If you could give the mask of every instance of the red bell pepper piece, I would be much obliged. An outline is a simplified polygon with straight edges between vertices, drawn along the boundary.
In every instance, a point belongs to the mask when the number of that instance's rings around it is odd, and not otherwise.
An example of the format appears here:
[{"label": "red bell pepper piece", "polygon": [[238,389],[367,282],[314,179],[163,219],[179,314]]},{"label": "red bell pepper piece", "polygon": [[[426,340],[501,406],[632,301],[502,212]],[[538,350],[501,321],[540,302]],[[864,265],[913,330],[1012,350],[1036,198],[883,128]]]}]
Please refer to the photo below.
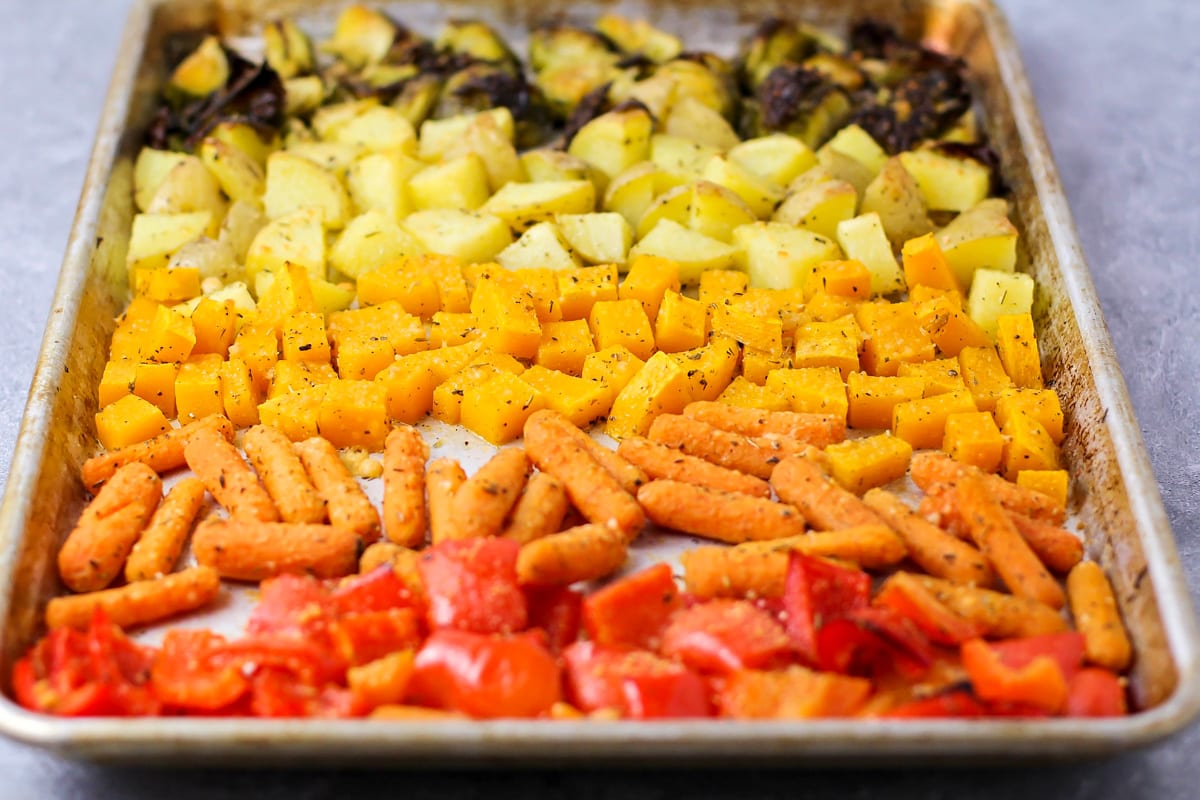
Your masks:
[{"label": "red bell pepper piece", "polygon": [[766,671],[756,670],[740,670],[729,675],[718,688],[716,700],[722,716],[744,719],[794,719],[849,716],[857,712],[872,692],[871,681],[827,672],[818,672],[793,664],[789,668]]},{"label": "red bell pepper piece", "polygon": [[396,574],[389,564],[384,564],[368,573],[352,577],[337,585],[330,593],[329,598],[332,611],[336,614],[358,613],[389,610],[399,608],[410,608],[419,607],[422,603]]},{"label": "red bell pepper piece", "polygon": [[887,608],[864,607],[850,612],[847,618],[882,638],[890,646],[893,666],[903,675],[915,679],[925,674],[935,658],[935,653],[927,638],[912,621]]},{"label": "red bell pepper piece", "polygon": [[671,614],[681,606],[681,598],[669,566],[663,562],[640,572],[615,582],[585,598],[582,609],[584,626],[591,640],[600,644],[657,649],[662,630]]},{"label": "red bell pepper piece", "polygon": [[1046,656],[1054,660],[1068,681],[1080,668],[1083,661],[1085,644],[1083,635],[1075,631],[1009,639],[993,642],[989,645],[1005,666],[1015,669],[1019,669],[1027,665],[1040,656]]},{"label": "red bell pepper piece", "polygon": [[254,716],[273,718],[347,718],[365,714],[366,708],[352,691],[336,685],[328,685],[317,688],[297,679],[295,675],[289,671],[273,668],[267,668],[258,672],[252,680],[252,688],[250,710]]},{"label": "red bell pepper piece", "polygon": [[252,611],[245,630],[251,634],[293,633],[302,635],[306,624],[316,618],[322,618],[327,614],[329,603],[329,592],[327,586],[319,580],[310,576],[284,574],[262,582],[259,592],[259,601]]},{"label": "red bell pepper piece", "polygon": [[214,711],[233,704],[245,694],[250,684],[238,668],[220,655],[220,648],[225,642],[223,637],[204,630],[172,629],[165,634],[162,646],[155,659],[151,672],[152,687],[156,696],[167,706],[187,711]]},{"label": "red bell pepper piece", "polygon": [[815,664],[818,660],[816,635],[822,624],[842,616],[851,611],[868,606],[871,583],[870,576],[861,570],[849,569],[812,557],[793,552],[789,558],[783,601],[786,612],[786,627],[795,648],[810,663]]},{"label": "red bell pepper piece", "polygon": [[679,611],[670,619],[662,638],[662,654],[679,660],[697,671],[722,674],[744,669],[767,667],[785,656],[790,649],[790,639],[780,624],[769,614],[745,600],[717,599]]},{"label": "red bell pepper piece", "polygon": [[502,538],[475,538],[445,541],[431,548],[417,564],[426,589],[428,607],[427,616],[430,627],[436,629],[452,628],[477,633],[510,633],[522,630],[527,626],[527,611],[525,597],[517,580],[516,561],[520,546],[516,541]]},{"label": "red bell pepper piece", "polygon": [[986,716],[988,711],[985,705],[968,689],[955,688],[948,691],[929,697],[908,702],[893,708],[880,715],[885,718],[906,719],[937,718],[974,718]]},{"label": "red bell pepper piece", "polygon": [[708,686],[702,677],[681,663],[665,659],[647,651],[603,646],[592,642],[576,642],[563,651],[569,699],[574,705],[584,711],[615,710],[624,717],[638,719],[696,717],[708,716],[711,712]]},{"label": "red bell pepper piece", "polygon": [[1022,666],[1016,667],[1007,665],[995,647],[980,639],[965,642],[961,648],[962,661],[977,696],[990,703],[1009,703],[1055,713],[1064,709],[1068,692],[1067,681],[1057,660],[1049,655],[1035,655]]},{"label": "red bell pepper piece", "polygon": [[1069,681],[1065,715],[1076,717],[1101,717],[1122,716],[1128,713],[1125,691],[1120,678],[1108,670],[1090,667],[1078,670]]},{"label": "red bell pepper piece", "polygon": [[364,664],[394,652],[414,647],[420,643],[421,634],[416,612],[408,608],[395,608],[388,610],[346,614],[331,621],[327,629],[334,650],[346,666],[355,666]]},{"label": "red bell pepper piece", "polygon": [[540,629],[546,633],[551,652],[558,653],[569,644],[576,640],[580,631],[583,597],[581,593],[565,587],[540,587],[524,586],[528,610],[528,623],[530,627]]},{"label": "red bell pepper piece", "polygon": [[910,620],[932,641],[939,644],[956,646],[967,640],[980,637],[982,631],[978,626],[957,615],[941,602],[918,581],[911,576],[903,573],[898,573],[887,580],[874,600],[875,605],[890,609],[905,618]]}]

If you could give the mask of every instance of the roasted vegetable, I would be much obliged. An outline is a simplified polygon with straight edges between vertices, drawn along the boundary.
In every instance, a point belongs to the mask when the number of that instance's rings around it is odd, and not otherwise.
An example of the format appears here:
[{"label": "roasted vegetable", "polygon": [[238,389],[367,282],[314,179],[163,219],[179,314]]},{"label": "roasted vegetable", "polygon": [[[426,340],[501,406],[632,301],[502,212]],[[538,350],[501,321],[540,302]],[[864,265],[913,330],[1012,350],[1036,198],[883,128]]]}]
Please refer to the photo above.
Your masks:
[{"label": "roasted vegetable", "polygon": [[285,80],[310,73],[314,69],[315,61],[312,45],[307,35],[290,20],[286,19],[268,23],[263,29],[266,62]]},{"label": "roasted vegetable", "polygon": [[783,65],[775,68],[758,88],[752,101],[747,103],[746,112],[742,118],[743,136],[758,136],[777,131],[783,131],[799,138],[812,148],[816,148],[831,136],[847,119],[852,109],[849,96],[843,88],[818,71],[795,65]]},{"label": "roasted vegetable", "polygon": [[496,32],[484,23],[473,20],[451,21],[445,25],[435,45],[440,50],[458,54],[501,67],[512,74],[519,74],[521,67],[518,58]]}]

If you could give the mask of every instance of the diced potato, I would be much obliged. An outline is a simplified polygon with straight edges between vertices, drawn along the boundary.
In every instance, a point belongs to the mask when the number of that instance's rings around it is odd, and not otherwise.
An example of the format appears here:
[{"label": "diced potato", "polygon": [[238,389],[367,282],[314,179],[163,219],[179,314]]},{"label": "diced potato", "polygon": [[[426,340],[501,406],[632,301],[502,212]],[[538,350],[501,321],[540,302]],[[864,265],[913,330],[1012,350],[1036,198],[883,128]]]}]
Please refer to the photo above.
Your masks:
[{"label": "diced potato", "polygon": [[527,151],[518,158],[530,182],[585,180],[589,179],[591,170],[588,164],[582,160],[559,150],[547,148],[539,148]]},{"label": "diced potato", "polygon": [[192,157],[185,153],[143,147],[137,157],[134,169],[134,189],[136,206],[141,211],[146,211],[159,187],[174,168]]},{"label": "diced potato", "polygon": [[780,289],[802,288],[819,263],[840,258],[842,254],[837,244],[830,238],[826,238],[811,231],[776,222],[758,222],[734,229],[733,242],[738,248],[738,263],[748,273],[751,286]]},{"label": "diced potato", "polygon": [[837,150],[822,146],[817,152],[818,164],[830,174],[834,180],[845,182],[852,186],[860,198],[876,174],[871,168],[849,155]]},{"label": "diced potato", "polygon": [[286,152],[291,155],[308,160],[340,180],[345,180],[352,166],[362,153],[360,149],[351,145],[334,142],[320,141],[289,141],[286,145]]},{"label": "diced potato", "polygon": [[235,267],[229,274],[240,276],[243,271],[241,266],[246,260],[248,251],[256,235],[269,222],[258,204],[241,201],[234,201],[227,211],[218,235],[218,241],[231,248]]},{"label": "diced potato", "polygon": [[733,161],[765,179],[781,186],[785,186],[817,163],[816,156],[801,140],[783,133],[777,133],[745,141],[730,149],[727,155]]},{"label": "diced potato", "polygon": [[829,239],[836,237],[836,228],[839,223],[854,216],[858,200],[857,192],[852,185],[843,181],[825,180],[798,190],[791,190],[771,218],[774,222],[802,227]]},{"label": "diced potato", "polygon": [[525,230],[537,223],[554,219],[555,214],[582,214],[594,211],[596,202],[595,188],[590,180],[531,183],[509,183],[484,203],[480,210],[502,219],[518,232]]},{"label": "diced potato", "polygon": [[356,68],[380,62],[390,49],[397,35],[396,27],[383,13],[360,5],[353,5],[346,8],[338,17],[333,35],[321,45],[321,50],[336,56]]},{"label": "diced potato", "polygon": [[672,188],[683,185],[685,178],[675,173],[667,172],[651,162],[641,162],[620,174],[607,185],[602,205],[604,210],[619,213],[632,226],[636,226],[655,199]]},{"label": "diced potato", "polygon": [[720,153],[719,148],[684,137],[665,134],[656,134],[651,137],[649,160],[666,172],[690,178],[700,178],[709,160]]},{"label": "diced potato", "polygon": [[904,277],[884,231],[879,215],[872,212],[839,223],[837,229],[838,243],[846,257],[857,261],[866,266],[871,275],[871,294],[876,295],[887,295],[905,289]]},{"label": "diced potato", "polygon": [[371,151],[399,150],[409,155],[415,155],[417,148],[417,136],[412,124],[401,114],[394,109],[386,106],[374,106],[364,110],[349,120],[330,131],[329,138],[336,142]]},{"label": "diced potato", "polygon": [[462,137],[445,151],[442,158],[451,159],[467,153],[473,153],[481,159],[486,172],[490,191],[494,193],[510,182],[521,182],[526,180],[527,174],[513,144],[511,135],[503,133],[494,116],[483,114],[474,117]]},{"label": "diced potato", "polygon": [[750,171],[724,156],[714,156],[705,167],[704,178],[732,191],[740,197],[757,217],[761,219],[770,217],[784,196],[784,188]]},{"label": "diced potato", "polygon": [[326,241],[321,209],[316,208],[301,208],[285,216],[273,220],[260,230],[251,244],[246,257],[246,274],[251,281],[260,271],[277,269],[287,263],[297,264],[305,268],[311,277],[324,278],[326,274]]},{"label": "diced potato", "polygon": [[425,250],[419,240],[397,223],[383,209],[373,209],[351,220],[329,251],[329,264],[339,272],[352,278],[395,261],[424,254]]},{"label": "diced potato", "polygon": [[415,236],[429,252],[452,257],[463,263],[482,263],[494,260],[498,253],[513,242],[511,229],[504,221],[490,214],[449,209],[419,211],[407,217],[404,222],[406,229]]},{"label": "diced potato", "polygon": [[424,167],[423,163],[412,157],[395,150],[366,155],[355,161],[348,170],[347,183],[355,207],[359,213],[374,209],[381,209],[398,222],[413,210],[413,203],[408,188],[409,179]]},{"label": "diced potato", "polygon": [[852,124],[843,128],[826,143],[824,147],[851,157],[865,166],[874,174],[878,173],[883,167],[888,158],[886,152],[866,131],[856,124]]},{"label": "diced potato", "polygon": [[496,257],[496,261],[508,270],[546,268],[556,270],[574,269],[582,266],[579,258],[566,241],[554,222],[545,221],[536,224],[525,231],[518,240],[501,251]]},{"label": "diced potato", "polygon": [[273,220],[289,215],[302,208],[316,208],[320,210],[322,222],[326,228],[333,230],[341,229],[350,218],[351,205],[349,195],[337,176],[306,158],[287,152],[275,152],[268,159],[267,168],[266,191],[263,200],[267,216]]},{"label": "diced potato", "polygon": [[466,137],[468,131],[479,116],[487,116],[491,118],[499,134],[509,141],[513,141],[515,126],[511,111],[504,106],[484,111],[459,115],[440,119],[428,119],[421,124],[418,155],[421,160],[432,163],[441,159],[445,153]]},{"label": "diced potato", "polygon": [[899,158],[906,170],[915,180],[929,210],[964,211],[973,207],[987,197],[991,179],[990,170],[977,160],[946,155],[933,150],[920,150],[900,153]]},{"label": "diced potato", "polygon": [[915,181],[898,158],[890,158],[883,165],[880,171],[865,188],[862,198],[861,213],[878,213],[885,233],[892,245],[896,250],[910,240],[931,232],[932,225],[928,218],[924,201]]},{"label": "diced potato", "polygon": [[202,142],[199,149],[200,158],[219,183],[222,189],[231,199],[259,203],[265,191],[265,176],[261,167],[247,154],[220,140],[210,137]]},{"label": "diced potato", "polygon": [[230,75],[230,65],[219,38],[210,34],[202,40],[199,46],[180,62],[171,75],[170,87],[193,97],[203,97],[225,85]]},{"label": "diced potato", "polygon": [[674,261],[679,265],[680,281],[686,284],[695,283],[704,271],[712,269],[726,269],[734,266],[737,253],[736,248],[712,238],[688,229],[670,219],[663,219],[640,241],[631,248],[629,255],[631,261],[641,255],[656,256]]},{"label": "diced potato", "polygon": [[642,54],[655,63],[662,63],[675,58],[683,51],[683,45],[679,38],[656,28],[644,19],[633,19],[610,13],[605,13],[596,19],[595,29],[615,44],[622,52]]},{"label": "diced potato", "polygon": [[597,212],[580,214],[558,214],[555,218],[559,231],[571,249],[588,264],[622,264],[626,262],[629,249],[632,243],[632,230],[623,216],[614,212]]},{"label": "diced potato", "polygon": [[226,143],[249,155],[264,170],[268,156],[280,146],[279,135],[273,132],[265,132],[261,126],[256,126],[246,122],[230,119],[219,122],[213,126],[208,135]]},{"label": "diced potato", "polygon": [[224,216],[228,205],[222,194],[220,184],[200,159],[192,155],[177,165],[164,177],[147,206],[147,214],[176,214],[207,211],[211,215],[207,232],[208,236],[216,236],[220,222]]},{"label": "diced potato", "polygon": [[429,166],[408,178],[408,192],[417,210],[441,209],[474,210],[483,205],[489,198],[488,176],[483,160],[475,153],[469,152],[459,157]]},{"label": "diced potato", "polygon": [[1027,274],[1003,272],[987,269],[977,269],[974,275],[967,301],[967,315],[992,338],[996,338],[998,318],[1003,315],[1031,313],[1035,284],[1033,278]]},{"label": "diced potato", "polygon": [[291,20],[285,19],[266,24],[263,29],[264,58],[273,70],[286,80],[312,71],[315,61],[312,43],[306,34]]},{"label": "diced potato", "polygon": [[649,143],[653,128],[653,120],[643,108],[633,108],[610,111],[591,120],[578,131],[568,147],[568,153],[586,162],[599,171],[607,183],[632,166],[646,159],[649,154]]},{"label": "diced potato", "polygon": [[1007,204],[1003,199],[993,198],[984,201],[961,214],[936,234],[936,239],[961,286],[970,287],[973,273],[979,268],[1007,272],[1014,271],[1016,263],[1016,247],[1018,232],[1007,216]]},{"label": "diced potato", "polygon": [[212,211],[197,211],[188,213],[172,214],[139,214],[134,216],[126,260],[127,268],[132,276],[140,270],[161,268],[167,265],[170,257],[186,244],[205,235],[211,226]]},{"label": "diced potato", "polygon": [[722,151],[726,151],[740,143],[740,138],[728,122],[720,113],[696,98],[686,96],[674,103],[664,123],[665,134],[689,140]]}]

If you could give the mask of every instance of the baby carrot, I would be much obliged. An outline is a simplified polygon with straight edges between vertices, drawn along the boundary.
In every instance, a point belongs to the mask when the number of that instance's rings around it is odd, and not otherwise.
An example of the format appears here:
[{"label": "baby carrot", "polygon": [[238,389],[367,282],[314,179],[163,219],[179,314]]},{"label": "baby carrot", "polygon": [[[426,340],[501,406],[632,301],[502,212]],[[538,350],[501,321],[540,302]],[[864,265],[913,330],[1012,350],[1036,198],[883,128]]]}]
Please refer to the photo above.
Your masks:
[{"label": "baby carrot", "polygon": [[325,502],[312,484],[306,471],[289,438],[279,429],[265,425],[257,425],[244,432],[243,447],[250,461],[279,512],[282,521],[300,523],[320,523],[326,519]]},{"label": "baby carrot", "polygon": [[951,610],[968,621],[977,624],[988,638],[1008,638],[1032,636],[1068,630],[1067,623],[1056,609],[1034,599],[1012,595],[981,588],[957,584],[928,576],[913,574],[915,579]]},{"label": "baby carrot", "polygon": [[517,501],[530,472],[530,464],[523,449],[511,448],[500,451],[461,486],[455,495],[451,511],[451,537],[456,539],[495,536],[502,532],[505,520]]},{"label": "baby carrot", "polygon": [[942,453],[927,452],[914,455],[910,463],[910,475],[917,486],[928,493],[935,493],[939,485],[954,487],[970,474],[983,481],[986,489],[1004,508],[1056,524],[1061,524],[1065,518],[1065,510],[1049,496],[1010,482],[997,475],[984,472],[973,466],[956,461]]},{"label": "baby carrot", "polygon": [[685,552],[679,557],[684,567],[684,580],[686,591],[700,598],[725,597],[778,597],[783,595],[788,563],[788,551],[746,550],[740,547],[702,546]]},{"label": "baby carrot", "polygon": [[1071,611],[1077,628],[1084,636],[1086,659],[1092,663],[1119,673],[1127,668],[1131,660],[1132,648],[1127,632],[1121,618],[1112,587],[1100,566],[1094,562],[1080,562],[1069,572],[1066,582]]},{"label": "baby carrot", "polygon": [[544,472],[536,472],[530,477],[513,510],[508,524],[503,533],[506,538],[511,538],[523,544],[556,532],[561,529],[569,504],[564,487],[559,480]]},{"label": "baby carrot", "polygon": [[854,526],[884,523],[880,516],[855,495],[836,484],[811,460],[803,457],[793,457],[781,461],[771,477],[771,485],[782,500],[797,507],[808,522],[817,530],[834,530]]},{"label": "baby carrot", "polygon": [[217,432],[228,441],[233,439],[234,429],[229,420],[222,416],[212,415],[144,441],[104,453],[87,460],[81,468],[81,478],[86,489],[93,491],[101,484],[111,478],[118,469],[132,463],[143,463],[159,474],[184,466],[185,462],[184,448],[193,434],[202,429],[210,429]]},{"label": "baby carrot", "polygon": [[684,408],[683,415],[698,420],[727,431],[750,437],[769,435],[786,437],[822,449],[828,445],[843,441],[845,437],[845,420],[836,416],[820,414],[762,410],[738,407],[715,401],[696,401]]},{"label": "baby carrot", "polygon": [[663,414],[654,420],[648,434],[650,440],[671,447],[721,466],[766,479],[770,477],[777,464],[785,457],[805,453],[807,446],[785,438],[750,438],[715,427],[705,422],[680,415]]},{"label": "baby carrot", "polygon": [[598,524],[586,524],[558,533],[554,533],[534,540],[522,546],[517,559],[517,575],[521,583],[531,585],[566,585],[578,581],[599,579],[621,568],[626,559],[627,549],[625,538],[620,532]]},{"label": "baby carrot", "polygon": [[105,588],[120,573],[129,553],[161,498],[161,480],[151,467],[139,462],[134,462],[120,468],[101,488],[95,498],[84,511],[58,553],[57,564],[61,578],[68,587],[77,592],[90,592]]},{"label": "baby carrot", "polygon": [[403,426],[392,429],[385,441],[383,516],[384,530],[389,540],[406,547],[420,547],[425,541],[426,529],[425,478],[425,463],[428,457],[428,448],[418,431],[410,426]]},{"label": "baby carrot", "polygon": [[725,468],[658,443],[639,437],[631,437],[621,441],[617,452],[628,461],[636,465],[652,478],[674,480],[702,486],[719,491],[733,492],[769,499],[771,492],[770,486],[764,481],[753,476]]},{"label": "baby carrot", "polygon": [[638,498],[650,520],[659,526],[729,543],[776,539],[804,534],[806,524],[796,509],[788,505],[741,494],[722,492],[683,482],[664,480],[649,483],[639,489]]},{"label": "baby carrot", "polygon": [[426,485],[429,521],[432,544],[437,544],[453,537],[452,518],[451,514],[454,498],[458,490],[467,478],[460,464],[453,459],[434,459],[428,466],[426,477]]},{"label": "baby carrot", "polygon": [[746,542],[734,548],[746,551],[774,551],[789,552],[794,551],[813,556],[851,562],[865,569],[880,569],[894,566],[905,558],[907,551],[903,541],[893,530],[882,524],[868,524],[834,531],[814,532],[774,540]]},{"label": "baby carrot", "polygon": [[341,577],[355,572],[363,541],[355,534],[326,525],[238,520],[211,519],[199,525],[193,536],[193,551],[199,563],[213,568],[223,577],[236,580],[259,581],[285,573],[310,574],[319,578]]},{"label": "baby carrot", "polygon": [[380,522],[379,515],[359,484],[346,468],[334,446],[322,437],[314,437],[293,445],[307,473],[318,493],[325,500],[330,524],[358,535],[365,541],[373,542],[379,538]]},{"label": "baby carrot", "polygon": [[1026,543],[1002,507],[990,495],[982,480],[973,475],[967,475],[958,483],[957,490],[960,509],[971,536],[991,566],[1014,595],[1033,599],[1057,609],[1064,605],[1065,599],[1062,589]]},{"label": "baby carrot", "polygon": [[982,553],[914,513],[898,497],[883,489],[877,488],[869,491],[862,498],[865,503],[885,520],[902,538],[914,563],[932,575],[957,583],[987,586],[992,582],[992,573]]},{"label": "baby carrot", "polygon": [[278,513],[269,495],[251,469],[242,458],[235,447],[214,430],[201,428],[190,437],[185,448],[185,456],[189,466],[221,506],[228,510],[231,518],[272,522],[279,519]]},{"label": "baby carrot", "polygon": [[125,567],[125,579],[130,582],[149,580],[170,573],[178,560],[196,517],[204,503],[205,491],[203,483],[198,479],[189,477],[182,480],[167,493],[129,554]]},{"label": "baby carrot", "polygon": [[1084,549],[1082,541],[1067,530],[1056,525],[1015,512],[1009,511],[1008,515],[1018,532],[1038,558],[1053,572],[1066,573],[1082,561]]},{"label": "baby carrot", "polygon": [[617,480],[625,491],[632,495],[636,494],[637,488],[649,481],[649,477],[636,465],[632,464],[617,453],[602,445],[585,432],[560,415],[552,416],[545,420],[563,435],[569,437],[588,453],[608,472]]},{"label": "baby carrot", "polygon": [[205,566],[201,566],[149,580],[134,582],[118,588],[51,599],[46,608],[47,626],[52,629],[67,627],[83,629],[88,626],[97,607],[103,608],[113,624],[123,627],[142,625],[199,608],[213,601],[219,593],[219,578],[215,571]]},{"label": "baby carrot", "polygon": [[629,539],[635,537],[644,525],[645,515],[640,505],[622,486],[577,440],[559,435],[561,414],[543,409],[530,416],[524,427],[525,445],[529,457],[539,469],[552,475],[561,481],[571,501],[589,522],[615,527]]}]

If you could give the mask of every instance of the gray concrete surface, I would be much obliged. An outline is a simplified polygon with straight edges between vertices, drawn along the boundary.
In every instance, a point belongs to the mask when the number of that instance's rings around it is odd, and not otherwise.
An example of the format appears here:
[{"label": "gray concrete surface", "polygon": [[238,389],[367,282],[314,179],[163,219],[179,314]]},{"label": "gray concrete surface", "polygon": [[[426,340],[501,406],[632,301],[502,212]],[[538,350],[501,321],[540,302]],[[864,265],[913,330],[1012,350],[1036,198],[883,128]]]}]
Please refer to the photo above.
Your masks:
[{"label": "gray concrete surface", "polygon": [[[1180,1],[1117,2],[1002,0],[1026,61],[1194,592],[1200,584],[1200,275],[1194,263],[1200,248],[1196,166],[1200,161],[1200,81],[1200,6]],[[915,770],[874,773],[709,772],[435,773],[405,776],[335,771],[298,773],[115,769],[67,762],[0,739],[0,798],[285,798],[289,799],[404,795],[415,799],[545,795],[640,800],[674,797],[1002,798],[1194,798],[1200,795],[1200,727],[1193,727],[1172,740],[1119,758],[1071,766],[1030,769]],[[0,481],[6,477],[16,432],[128,0],[59,0],[36,3],[2,0],[0,4],[0,297],[4,334],[0,339]]]}]

